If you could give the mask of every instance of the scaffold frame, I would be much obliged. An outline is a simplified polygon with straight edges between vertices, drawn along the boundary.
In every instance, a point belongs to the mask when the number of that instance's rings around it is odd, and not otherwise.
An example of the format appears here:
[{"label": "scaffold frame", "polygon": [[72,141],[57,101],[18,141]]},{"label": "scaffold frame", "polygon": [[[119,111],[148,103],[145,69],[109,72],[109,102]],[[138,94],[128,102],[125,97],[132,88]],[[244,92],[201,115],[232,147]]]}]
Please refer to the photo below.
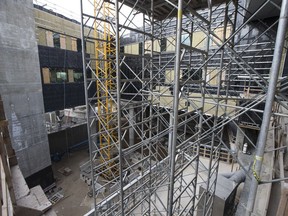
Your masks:
[{"label": "scaffold frame", "polygon": [[[276,34],[274,27],[279,21],[273,22],[269,27],[255,16],[267,5],[275,6],[270,0],[266,1],[252,14],[244,20],[245,9],[240,1],[234,0],[211,1],[199,6],[200,10],[189,0],[147,0],[132,1],[128,0],[87,0],[85,8],[83,5],[85,0],[81,0],[82,51],[90,158],[90,163],[94,208],[89,215],[212,215],[221,151],[223,147],[246,173],[248,178],[255,178],[239,160],[235,151],[224,141],[225,127],[231,124],[241,132],[244,128],[239,126],[238,118],[252,111],[256,116],[264,113],[256,107],[267,99],[270,67],[268,72],[263,69],[259,72],[256,63],[262,59],[259,53],[274,50]],[[127,31],[139,34],[141,46],[136,54],[127,53],[122,48],[122,37]],[[246,35],[240,33],[254,17],[263,29],[262,32],[250,42],[242,44]],[[95,45],[95,56],[87,56],[85,50],[85,41],[92,41]],[[205,163],[201,159],[201,146],[209,146],[210,152]],[[278,93],[274,101],[286,107],[284,95]],[[131,67],[131,59],[140,59],[137,71]],[[256,149],[256,143],[243,133],[249,145]],[[258,41],[264,34],[269,40],[262,44]],[[248,51],[257,46],[262,47],[250,55]],[[245,126],[261,127],[251,118],[252,123]],[[142,16],[142,23],[140,27],[135,23]],[[86,12],[88,5],[93,8],[93,12]],[[166,47],[162,48],[162,42],[165,38]],[[284,115],[274,110],[273,115]],[[125,10],[125,6],[130,6],[130,11]],[[198,40],[197,34],[202,36],[202,40]],[[277,75],[276,80],[281,80],[281,76]],[[178,24],[171,25],[172,21]]]}]

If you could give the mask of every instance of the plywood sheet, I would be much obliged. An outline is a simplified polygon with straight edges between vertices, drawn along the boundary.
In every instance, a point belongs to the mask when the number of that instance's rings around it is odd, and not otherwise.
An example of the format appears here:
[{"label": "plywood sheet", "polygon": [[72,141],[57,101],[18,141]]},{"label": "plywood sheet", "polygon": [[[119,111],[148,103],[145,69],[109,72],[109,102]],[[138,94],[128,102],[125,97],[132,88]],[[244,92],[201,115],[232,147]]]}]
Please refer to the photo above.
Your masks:
[{"label": "plywood sheet", "polygon": [[50,79],[50,73],[49,68],[42,68],[43,83],[45,84],[49,84],[51,82]]},{"label": "plywood sheet", "polygon": [[46,36],[47,46],[52,47],[54,47],[53,34],[51,31],[46,31]]},{"label": "plywood sheet", "polygon": [[76,38],[71,38],[71,50],[73,51],[77,51],[77,42]]},{"label": "plywood sheet", "polygon": [[74,82],[74,71],[72,69],[68,69],[68,82]]},{"label": "plywood sheet", "polygon": [[60,35],[60,48],[62,49],[66,49],[66,37],[64,35]]}]

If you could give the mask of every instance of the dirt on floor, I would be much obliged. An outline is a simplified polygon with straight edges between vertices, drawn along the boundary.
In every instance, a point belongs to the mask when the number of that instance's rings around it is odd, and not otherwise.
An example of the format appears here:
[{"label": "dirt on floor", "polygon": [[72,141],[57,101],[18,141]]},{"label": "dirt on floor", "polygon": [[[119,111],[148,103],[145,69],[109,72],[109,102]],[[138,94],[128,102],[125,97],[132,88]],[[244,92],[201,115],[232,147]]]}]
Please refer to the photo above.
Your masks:
[{"label": "dirt on floor", "polygon": [[[57,162],[53,162],[52,166],[57,187],[55,191],[61,190],[64,196],[64,197],[54,204],[53,208],[58,216],[76,216],[83,215],[88,212],[91,208],[93,202],[92,198],[88,197],[87,193],[89,189],[88,185],[80,179],[80,166],[84,163],[89,160],[89,154],[87,150],[82,150],[67,154],[62,157],[61,161]],[[61,174],[61,170],[65,169],[65,168],[71,169],[71,174],[67,175]]]}]

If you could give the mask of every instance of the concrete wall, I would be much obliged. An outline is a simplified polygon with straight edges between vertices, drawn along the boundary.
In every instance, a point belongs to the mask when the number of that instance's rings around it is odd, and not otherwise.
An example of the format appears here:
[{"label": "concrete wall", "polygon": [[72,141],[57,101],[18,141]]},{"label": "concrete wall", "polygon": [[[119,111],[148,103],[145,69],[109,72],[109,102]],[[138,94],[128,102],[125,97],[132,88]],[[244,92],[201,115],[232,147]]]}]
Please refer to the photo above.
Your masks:
[{"label": "concrete wall", "polygon": [[35,35],[35,25],[32,0],[1,0],[0,5],[0,92],[2,96],[7,119],[9,120],[10,134],[13,146],[16,152],[19,164],[25,178],[51,165],[47,133],[44,123],[44,111],[39,62],[37,45]]}]

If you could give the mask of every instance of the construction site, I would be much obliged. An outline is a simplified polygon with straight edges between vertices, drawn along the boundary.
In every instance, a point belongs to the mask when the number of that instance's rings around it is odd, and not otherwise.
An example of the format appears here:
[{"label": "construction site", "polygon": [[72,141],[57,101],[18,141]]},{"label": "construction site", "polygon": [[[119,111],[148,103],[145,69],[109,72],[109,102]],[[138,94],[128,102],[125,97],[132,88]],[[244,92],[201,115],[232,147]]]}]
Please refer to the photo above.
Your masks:
[{"label": "construction site", "polygon": [[0,179],[1,216],[75,215],[96,216],[138,215],[157,216],[288,216],[288,0],[66,0],[0,0]]}]

